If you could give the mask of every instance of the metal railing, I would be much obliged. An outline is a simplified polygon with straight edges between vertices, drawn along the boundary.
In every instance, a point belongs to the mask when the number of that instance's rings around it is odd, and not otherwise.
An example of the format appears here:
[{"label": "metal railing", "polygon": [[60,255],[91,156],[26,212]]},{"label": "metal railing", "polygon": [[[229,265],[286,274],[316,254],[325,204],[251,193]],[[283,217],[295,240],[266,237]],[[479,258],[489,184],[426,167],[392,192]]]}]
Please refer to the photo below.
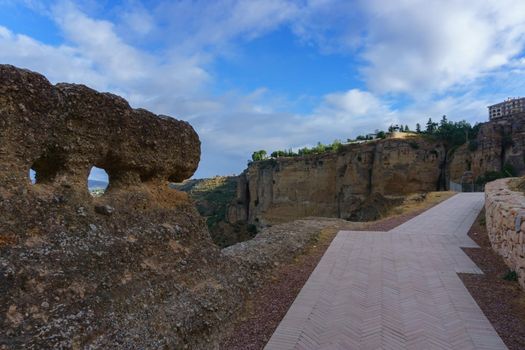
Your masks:
[{"label": "metal railing", "polygon": [[449,189],[450,191],[459,192],[484,192],[484,185],[481,185],[473,183],[458,183],[451,181],[449,181]]}]

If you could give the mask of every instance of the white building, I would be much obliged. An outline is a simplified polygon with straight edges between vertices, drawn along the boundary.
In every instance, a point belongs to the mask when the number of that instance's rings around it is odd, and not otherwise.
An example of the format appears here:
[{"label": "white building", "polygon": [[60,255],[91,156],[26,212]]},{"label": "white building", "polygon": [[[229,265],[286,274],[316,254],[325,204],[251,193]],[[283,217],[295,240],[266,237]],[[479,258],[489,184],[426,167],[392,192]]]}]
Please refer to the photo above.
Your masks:
[{"label": "white building", "polygon": [[502,102],[488,107],[489,111],[489,120],[510,116],[518,113],[525,112],[525,98],[510,98]]}]

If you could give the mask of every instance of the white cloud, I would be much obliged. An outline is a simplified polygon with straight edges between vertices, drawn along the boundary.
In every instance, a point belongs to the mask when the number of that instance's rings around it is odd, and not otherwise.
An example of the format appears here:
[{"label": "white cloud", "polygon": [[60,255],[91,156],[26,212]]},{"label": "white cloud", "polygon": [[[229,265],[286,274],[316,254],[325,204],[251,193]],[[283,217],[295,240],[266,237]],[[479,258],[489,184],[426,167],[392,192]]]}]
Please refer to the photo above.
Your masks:
[{"label": "white cloud", "polygon": [[266,95],[259,90],[248,96],[231,96],[221,102],[222,107],[213,113],[197,115],[191,120],[206,143],[203,150],[203,159],[206,163],[221,162],[228,164],[235,158],[235,165],[229,165],[230,169],[235,169],[236,173],[242,170],[252,151],[265,148],[269,152],[276,150],[312,146],[319,141],[325,143],[338,139],[342,140],[375,130],[377,128],[383,129],[398,121],[398,114],[370,93],[355,89],[326,95],[318,108],[310,114],[305,115],[277,112],[261,112],[257,106],[273,105],[272,100],[265,100]]},{"label": "white cloud", "polygon": [[0,61],[14,64],[41,72],[45,73],[50,79],[56,81],[61,80],[81,82],[94,86],[102,85],[105,78],[101,75],[91,69],[91,61],[82,55],[79,50],[73,47],[65,45],[55,46],[46,45],[27,36],[13,33],[7,28],[0,26]]},{"label": "white cloud", "polygon": [[162,35],[168,35],[173,46],[178,50],[185,52],[205,51],[213,54],[228,55],[230,50],[235,51],[231,44],[233,40],[250,40],[263,35],[275,29],[295,16],[298,8],[294,1],[284,0],[227,0],[215,1],[199,0],[195,1],[189,0],[182,0],[177,2],[167,1],[162,2],[156,7],[152,11],[161,25]]},{"label": "white cloud", "polygon": [[128,8],[122,9],[121,20],[126,29],[127,30],[119,34],[126,36],[132,37],[136,40],[141,37],[144,37],[156,30],[156,25],[155,20],[151,14],[144,6],[139,3],[135,3]]},{"label": "white cloud", "polygon": [[381,110],[382,108],[380,100],[372,94],[358,89],[352,89],[343,93],[333,93],[326,95],[324,99],[326,104],[329,106],[329,110],[334,110],[356,116],[366,116],[372,112]]},{"label": "white cloud", "polygon": [[[61,2],[50,8],[35,0],[29,0],[31,7],[52,16],[66,41],[59,46],[48,45],[0,26],[0,60],[39,71],[55,82],[64,81],[83,83],[99,90],[108,90],[124,96],[135,106],[189,120],[197,130],[203,142],[202,161],[198,176],[242,170],[253,149],[273,150],[293,148],[352,137],[401,122],[414,127],[416,122],[424,124],[430,115],[437,119],[444,113],[454,120],[466,119],[471,122],[484,119],[487,105],[503,96],[482,90],[487,81],[506,93],[523,91],[525,71],[524,59],[516,58],[525,45],[524,2],[510,0],[477,2],[462,0],[444,2],[435,0],[372,0],[368,1],[316,0],[295,1],[277,0],[164,1],[152,8],[146,8],[137,1],[131,1],[121,8],[114,22],[89,15],[71,2]],[[235,54],[239,44],[267,34],[288,25],[305,45],[317,45],[323,53],[354,54],[361,65],[362,76],[370,91],[353,88],[318,96],[322,100],[310,113],[301,114],[286,112],[293,101],[273,94],[271,89],[261,87],[250,93],[227,91],[211,93],[214,81],[210,68],[217,57]],[[412,98],[407,106],[397,107],[387,98],[403,92]],[[142,49],[140,45],[155,43],[155,52]]]},{"label": "white cloud", "polygon": [[367,13],[369,31],[363,56],[370,63],[363,71],[369,87],[374,91],[385,93],[392,92],[402,92],[415,95],[422,93],[430,93],[458,86],[465,86],[490,71],[504,66],[523,50],[525,43],[525,17],[515,14],[525,12],[525,1],[499,1],[495,2],[477,1],[412,1],[406,0],[393,2],[384,0],[366,2],[365,9]]},{"label": "white cloud", "polygon": [[417,96],[445,91],[451,88],[463,88],[483,77],[514,62],[525,47],[525,2],[521,0],[504,0],[482,1],[458,0],[445,1],[439,0],[361,0],[353,2],[342,0],[309,0],[293,21],[294,32],[304,41],[314,43],[323,51],[353,54],[364,60],[365,66],[360,69],[369,89],[378,94],[401,93]]}]

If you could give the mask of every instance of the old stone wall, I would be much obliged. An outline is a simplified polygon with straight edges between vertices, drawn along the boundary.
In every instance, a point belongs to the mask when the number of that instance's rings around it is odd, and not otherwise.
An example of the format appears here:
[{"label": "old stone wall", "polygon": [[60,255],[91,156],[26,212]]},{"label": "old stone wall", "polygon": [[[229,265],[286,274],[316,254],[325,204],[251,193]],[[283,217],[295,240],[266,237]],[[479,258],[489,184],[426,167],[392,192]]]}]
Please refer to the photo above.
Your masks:
[{"label": "old stone wall", "polygon": [[525,289],[525,196],[523,192],[514,190],[516,183],[518,179],[513,178],[509,179],[500,179],[487,184],[485,188],[486,198],[485,205],[487,230],[493,249],[501,255],[509,268],[517,273],[520,285]]}]

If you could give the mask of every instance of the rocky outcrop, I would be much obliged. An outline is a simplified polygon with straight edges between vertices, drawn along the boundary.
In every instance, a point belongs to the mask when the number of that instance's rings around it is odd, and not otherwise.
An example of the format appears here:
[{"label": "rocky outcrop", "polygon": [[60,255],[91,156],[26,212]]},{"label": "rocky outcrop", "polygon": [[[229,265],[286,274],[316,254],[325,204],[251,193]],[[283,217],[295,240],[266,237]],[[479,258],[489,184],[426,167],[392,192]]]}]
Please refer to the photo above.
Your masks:
[{"label": "rocky outcrop", "polygon": [[521,286],[525,289],[525,194],[520,190],[514,190],[518,182],[523,184],[524,179],[511,178],[498,180],[487,184],[485,188],[486,198],[485,203],[487,230],[493,249],[502,256],[509,269],[516,273]]},{"label": "rocky outcrop", "polygon": [[344,145],[338,152],[311,156],[291,158],[280,158],[252,163],[239,179],[237,197],[229,208],[229,220],[247,220],[253,223],[288,221],[299,217],[316,216],[347,218],[355,218],[355,214],[372,195],[393,196],[401,196],[416,192],[435,191],[442,186],[441,178],[444,173],[439,170],[446,158],[445,147],[440,143],[418,137],[401,139],[389,139],[357,144]]},{"label": "rocky outcrop", "polygon": [[99,93],[83,85],[67,84],[51,85],[44,76],[3,64],[0,68],[0,164],[0,182],[5,186],[18,186],[29,183],[28,172],[30,168],[35,169],[37,182],[55,185],[65,185],[71,190],[87,194],[87,176],[92,166],[105,169],[109,175],[110,189],[117,187],[126,187],[150,181],[181,181],[191,176],[197,168],[200,157],[200,144],[197,134],[188,123],[164,116],[157,116],[145,110],[131,108],[123,98],[107,93]]},{"label": "rocky outcrop", "polygon": [[482,124],[476,138],[453,152],[450,159],[449,168],[450,179],[457,182],[467,171],[472,173],[474,179],[488,171],[501,171],[505,165],[510,165],[515,171],[517,176],[525,174],[525,114],[519,114],[514,116],[498,119]]},{"label": "rocky outcrop", "polygon": [[[205,223],[186,194],[169,188],[168,181],[180,181],[192,175],[199,161],[200,143],[197,135],[188,123],[130,108],[127,102],[118,96],[100,93],[81,85],[62,84],[52,85],[42,75],[0,64],[0,330],[0,349],[212,349],[218,347],[219,340],[247,296],[264,277],[264,270],[273,267],[272,260],[286,261],[302,250],[311,237],[280,248],[281,256],[268,255],[279,241],[267,242],[263,253],[257,245],[234,254],[224,254],[211,240]],[[101,197],[91,197],[87,187],[87,178],[91,166],[103,167],[109,174],[109,188]],[[269,256],[266,265],[251,266],[242,262],[261,254]],[[32,185],[28,175],[30,167],[36,171],[37,181]]]}]

